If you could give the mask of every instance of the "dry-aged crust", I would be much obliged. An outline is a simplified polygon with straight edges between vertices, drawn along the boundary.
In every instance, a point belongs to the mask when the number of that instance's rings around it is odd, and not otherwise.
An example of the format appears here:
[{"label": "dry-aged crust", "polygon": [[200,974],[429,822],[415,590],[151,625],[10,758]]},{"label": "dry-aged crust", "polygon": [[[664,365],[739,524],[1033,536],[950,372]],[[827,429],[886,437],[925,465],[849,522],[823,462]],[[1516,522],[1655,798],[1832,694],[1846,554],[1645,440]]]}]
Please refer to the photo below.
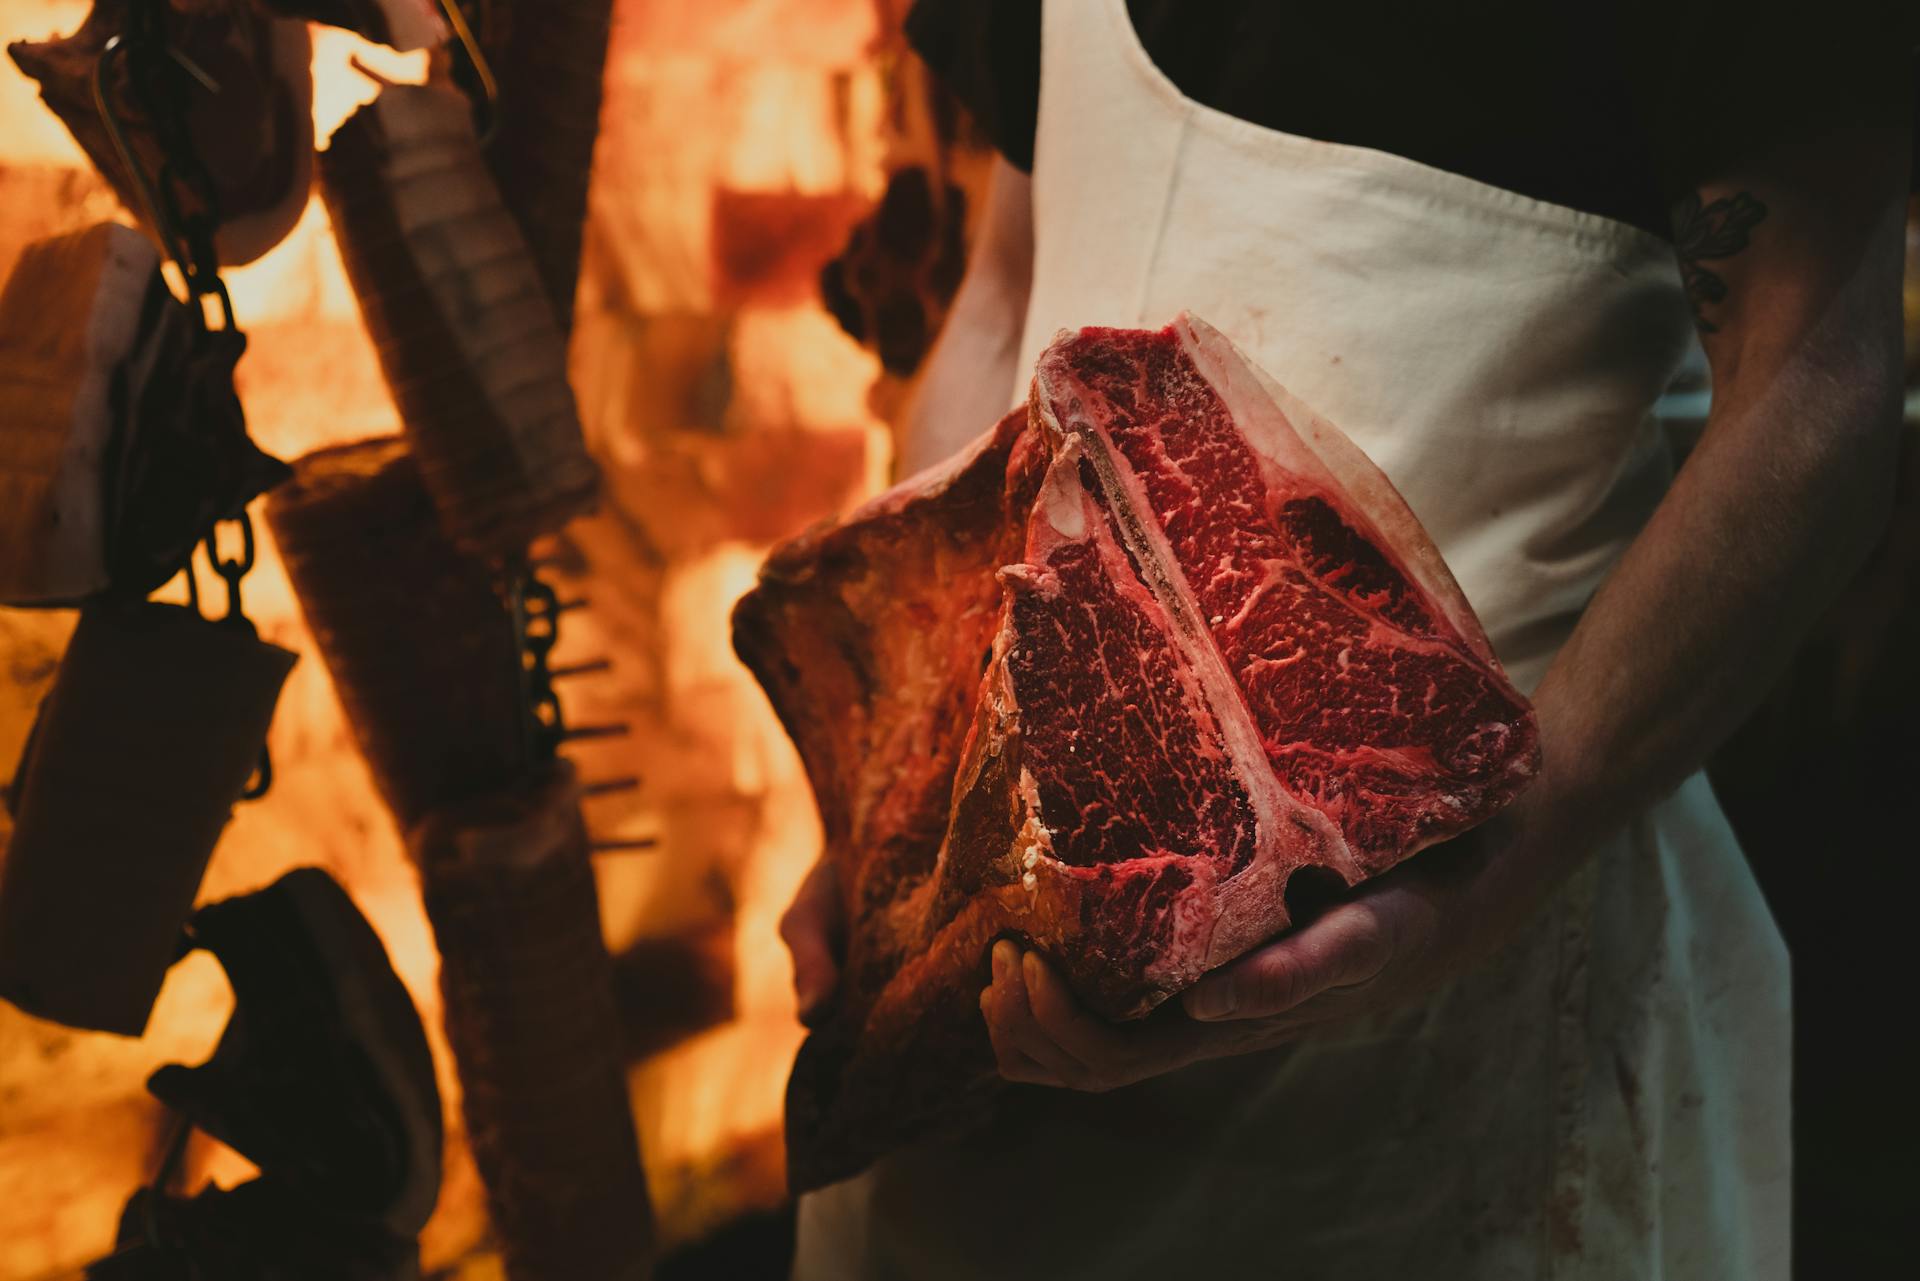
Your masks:
[{"label": "dry-aged crust", "polygon": [[898,960],[886,913],[902,887],[926,881],[947,826],[954,770],[1000,610],[995,570],[1018,555],[1017,521],[1005,491],[1009,460],[1021,438],[1024,414],[1010,414],[967,455],[881,495],[839,525],[813,529],[777,549],[733,614],[733,646],[753,672],[800,750],[823,821],[827,856],[836,866],[851,919],[861,922],[848,960],[853,992],[869,968],[891,974]]},{"label": "dry-aged crust", "polygon": [[[1013,413],[966,454],[875,499],[838,525],[811,530],[777,549],[733,614],[733,647],[759,680],[801,754],[821,813],[826,847],[853,923],[839,995],[830,1016],[803,1047],[788,1091],[788,1144],[795,1186],[813,1186],[844,1174],[893,1141],[901,1119],[946,1111],[954,1104],[947,1075],[898,1072],[899,1056],[854,1052],[896,1036],[865,1027],[876,998],[889,983],[908,997],[892,1015],[911,1037],[913,996],[951,1005],[926,1030],[951,1044],[902,1046],[905,1055],[979,1052],[956,1003],[963,984],[915,984],[901,964],[923,933],[922,903],[948,822],[955,769],[999,615],[997,568],[1018,556],[1020,485],[1031,486],[1032,438],[1022,434],[1025,413]],[[960,957],[968,950],[956,942],[943,956]],[[905,1097],[925,1084],[925,1098]]]},{"label": "dry-aged crust", "polygon": [[906,483],[842,523],[779,548],[735,615],[735,646],[760,679],[806,761],[852,921],[846,974],[835,1009],[801,1050],[787,1099],[790,1179],[798,1190],[846,1177],[898,1142],[963,1123],[986,1103],[997,1080],[976,1004],[992,939],[1013,934],[1050,957],[1089,1007],[1111,1018],[1135,1017],[1287,925],[1286,884],[1303,867],[1354,883],[1487,818],[1526,784],[1538,758],[1531,710],[1506,680],[1442,559],[1390,483],[1339,432],[1278,388],[1205,323],[1184,316],[1163,331],[1064,331],[1039,361],[1026,427],[1012,414],[962,460]]}]

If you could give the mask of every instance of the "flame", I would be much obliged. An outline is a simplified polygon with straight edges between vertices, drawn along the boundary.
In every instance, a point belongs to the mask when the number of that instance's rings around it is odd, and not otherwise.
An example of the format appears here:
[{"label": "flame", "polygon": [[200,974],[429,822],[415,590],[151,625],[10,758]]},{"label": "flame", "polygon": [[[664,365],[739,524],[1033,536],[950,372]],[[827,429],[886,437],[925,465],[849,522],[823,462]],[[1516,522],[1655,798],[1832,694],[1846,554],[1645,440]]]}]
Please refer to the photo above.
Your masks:
[{"label": "flame", "polygon": [[[866,403],[878,368],[812,301],[764,300],[714,279],[712,225],[716,191],[773,193],[803,201],[869,199],[881,189],[880,94],[871,0],[720,0],[694,7],[625,0],[618,7],[573,363],[584,419],[611,482],[611,513],[569,532],[590,565],[583,585],[596,608],[567,627],[562,658],[610,656],[615,674],[567,695],[575,720],[628,719],[635,737],[579,753],[583,770],[645,775],[641,791],[591,803],[596,835],[656,835],[660,849],[599,866],[609,943],[615,950],[719,924],[731,928],[732,1015],[632,1066],[632,1098],[665,1239],[681,1241],[782,1196],[779,1124],[785,1073],[800,1036],[776,920],[820,844],[807,782],[779,725],[727,644],[727,614],[773,540],[878,487],[888,468],[888,434]],[[278,767],[271,797],[237,811],[202,888],[207,899],[254,889],[300,863],[327,866],[371,919],[429,1026],[450,1124],[444,1193],[422,1243],[429,1269],[469,1256],[486,1232],[482,1195],[458,1125],[458,1084],[439,1024],[438,961],[411,869],[349,737],[262,520],[259,565],[246,582],[246,609],[266,637],[304,654],[280,702],[271,740]],[[22,1281],[77,1267],[109,1248],[121,1202],[151,1171],[163,1118],[142,1087],[158,1064],[204,1060],[231,1008],[219,966],[199,955],[174,967],[145,1037],[135,1042],[72,1032],[0,1010],[0,1281]],[[282,458],[398,427],[317,197],[283,245],[227,278],[249,344],[239,387],[256,438]],[[0,197],[0,272],[23,240],[94,221],[105,199],[78,149],[12,65],[0,65],[0,194],[23,174],[59,173],[70,202],[55,210]],[[341,32],[315,27],[315,122],[321,140],[378,89],[354,60],[393,80],[420,81],[426,55],[399,55]],[[0,614],[0,746],[16,753],[71,616]],[[0,0],[0,35],[29,39],[77,27],[89,7],[78,0]],[[232,1152],[196,1142],[188,1177],[231,1185],[251,1172]]]}]

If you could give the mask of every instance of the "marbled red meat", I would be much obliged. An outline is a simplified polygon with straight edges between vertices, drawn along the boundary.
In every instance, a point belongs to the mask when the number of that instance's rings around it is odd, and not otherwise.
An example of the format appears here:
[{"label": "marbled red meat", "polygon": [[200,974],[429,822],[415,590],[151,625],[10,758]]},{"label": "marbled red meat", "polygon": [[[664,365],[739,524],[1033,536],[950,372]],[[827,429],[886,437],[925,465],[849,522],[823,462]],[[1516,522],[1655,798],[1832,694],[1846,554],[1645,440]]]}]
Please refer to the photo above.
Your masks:
[{"label": "marbled red meat", "polygon": [[1289,924],[1286,887],[1303,868],[1351,885],[1487,818],[1524,787],[1538,760],[1532,711],[1507,681],[1438,552],[1390,484],[1341,433],[1289,396],[1204,323],[1185,316],[1161,332],[1097,329],[1062,334],[1040,359],[1025,424],[1012,415],[962,460],[904,485],[836,528],[781,549],[736,613],[736,644],[796,739],[813,781],[851,917],[848,968],[835,1009],[802,1049],[788,1096],[789,1175],[798,1189],[849,1176],[891,1146],[977,1115],[996,1079],[976,1001],[993,939],[1011,934],[1050,957],[1090,1009],[1133,1018]]},{"label": "marbled red meat", "polygon": [[[1336,822],[1362,867],[1372,873],[1483,818],[1530,770],[1532,739],[1526,704],[1506,681],[1449,575],[1423,587],[1381,522],[1403,524],[1403,539],[1432,548],[1401,503],[1373,516],[1346,492],[1276,401],[1269,435],[1291,437],[1264,454],[1229,405],[1221,389],[1247,385],[1255,372],[1216,334],[1180,322],[1161,331],[1088,329],[1059,341],[1043,356],[1038,377],[1056,433],[1082,432],[1101,442],[1121,474],[1118,498],[1138,493],[1153,516],[1196,610],[1247,702],[1270,763],[1289,791]],[[1195,358],[1217,362],[1219,377],[1205,377]]]},{"label": "marbled red meat", "polygon": [[1071,866],[1094,866],[1146,857],[1206,853],[1224,876],[1241,868],[1251,857],[1254,832],[1245,792],[1234,776],[1220,734],[1192,678],[1167,636],[1166,616],[1142,586],[1103,524],[1090,527],[1088,537],[1039,550],[1037,572],[1008,575],[1008,629],[1017,639],[1004,662],[1023,726],[1022,764],[1035,778],[1040,813],[1055,857]]}]

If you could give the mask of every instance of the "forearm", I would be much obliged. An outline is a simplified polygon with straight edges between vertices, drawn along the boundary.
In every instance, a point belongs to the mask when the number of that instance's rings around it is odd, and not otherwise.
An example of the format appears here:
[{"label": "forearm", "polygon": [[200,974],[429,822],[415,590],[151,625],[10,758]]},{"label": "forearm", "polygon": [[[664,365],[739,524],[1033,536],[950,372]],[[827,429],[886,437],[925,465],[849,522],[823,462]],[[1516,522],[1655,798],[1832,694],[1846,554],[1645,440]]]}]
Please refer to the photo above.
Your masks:
[{"label": "forearm", "polygon": [[1840,358],[1813,346],[1781,367],[1770,385],[1716,402],[1707,430],[1672,490],[1594,600],[1537,692],[1549,789],[1557,809],[1585,831],[1605,828],[1680,783],[1745,718],[1780,674],[1817,616],[1855,572],[1882,529],[1890,504],[1898,437],[1899,385],[1893,359],[1859,351]]},{"label": "forearm", "polygon": [[1032,257],[1028,177],[999,160],[990,184],[979,236],[966,273],[904,414],[897,474],[906,476],[947,458],[985,431],[1010,408],[1018,379],[1018,351],[1026,314]]},{"label": "forearm", "polygon": [[1008,410],[1016,383],[1020,319],[1000,298],[984,299],[962,288],[955,301],[907,406],[900,436],[901,453],[896,471],[901,476],[910,475],[951,456],[990,427]]},{"label": "forearm", "polygon": [[1900,293],[1908,143],[1904,117],[1784,138],[1696,185],[1675,206],[1675,249],[1713,371],[1713,404],[1705,432],[1670,491],[1595,597],[1536,693],[1544,759],[1541,777],[1505,827],[1528,849],[1520,879],[1554,884],[1609,830],[1686,778],[1758,704],[1823,611],[1856,573],[1886,526],[1898,453],[1902,364]]}]

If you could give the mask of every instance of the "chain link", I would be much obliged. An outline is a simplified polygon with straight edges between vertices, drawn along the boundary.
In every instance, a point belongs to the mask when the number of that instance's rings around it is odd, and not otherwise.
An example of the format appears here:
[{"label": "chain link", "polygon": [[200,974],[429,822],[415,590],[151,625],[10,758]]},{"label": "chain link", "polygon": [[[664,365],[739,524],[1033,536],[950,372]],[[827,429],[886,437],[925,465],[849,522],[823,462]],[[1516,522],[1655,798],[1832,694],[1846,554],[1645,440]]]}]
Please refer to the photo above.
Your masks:
[{"label": "chain link", "polygon": [[[124,30],[107,42],[95,73],[95,102],[143,206],[147,220],[182,278],[195,335],[195,352],[203,351],[217,333],[236,332],[230,294],[219,273],[216,240],[221,215],[217,188],[193,141],[187,108],[196,86],[218,95],[221,87],[172,42],[166,26],[172,7],[167,0],[134,0],[127,10]],[[255,533],[244,508],[230,519],[239,526],[242,546],[238,559],[221,555],[216,519],[200,540],[210,565],[227,586],[227,610],[220,624],[255,632],[243,611],[241,583],[256,561]],[[124,132],[114,102],[113,69],[124,59],[132,104],[144,117],[160,146],[159,171],[150,178]],[[267,793],[273,777],[271,754],[266,744],[242,798],[255,799]],[[193,607],[200,608],[190,550],[184,568]],[[209,299],[218,322],[210,324]]]},{"label": "chain link", "polygon": [[[552,763],[568,734],[563,709],[555,686],[551,655],[557,643],[562,605],[554,588],[540,578],[525,554],[510,558],[504,567],[504,584],[521,671],[523,735],[531,761],[540,764]],[[472,102],[480,146],[490,143],[499,123],[499,87],[484,50],[489,41],[498,37],[491,0],[438,0],[454,35],[452,77]]]},{"label": "chain link", "polygon": [[541,764],[552,761],[566,735],[565,717],[554,685],[550,657],[558,639],[560,604],[555,588],[540,579],[529,564],[521,560],[508,566],[508,593],[517,648],[521,656],[524,724],[532,758]]},{"label": "chain link", "polygon": [[[219,86],[170,42],[165,26],[171,7],[166,0],[135,0],[128,11],[126,31],[115,41],[124,49],[133,99],[151,125],[161,149],[160,168],[150,185],[155,229],[181,273],[198,325],[207,328],[206,299],[213,298],[219,306],[220,328],[233,328],[231,299],[218,271],[216,236],[220,221],[219,193],[193,142],[187,107],[195,83],[218,94]],[[123,155],[137,182],[146,185],[137,160],[123,144]]]},{"label": "chain link", "polygon": [[241,600],[241,581],[254,566],[256,558],[255,536],[250,516],[244,511],[233,521],[240,526],[243,549],[239,559],[229,559],[222,556],[218,544],[218,523],[205,535],[204,546],[209,562],[226,585],[228,594],[226,621],[246,622]]}]

